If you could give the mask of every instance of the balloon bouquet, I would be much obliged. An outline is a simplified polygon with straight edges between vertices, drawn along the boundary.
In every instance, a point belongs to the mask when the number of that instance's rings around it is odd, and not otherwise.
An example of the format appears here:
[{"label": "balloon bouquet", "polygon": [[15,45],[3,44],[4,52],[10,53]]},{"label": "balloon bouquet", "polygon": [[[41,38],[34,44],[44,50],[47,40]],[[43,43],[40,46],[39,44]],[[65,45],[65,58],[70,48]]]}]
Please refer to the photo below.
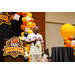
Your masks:
[{"label": "balloon bouquet", "polygon": [[[23,32],[21,32],[21,36],[19,36],[20,40],[26,40],[26,36],[27,38],[28,34],[33,33],[33,27],[37,25],[34,23],[34,19],[32,18],[32,14],[29,12],[18,12],[14,14],[13,13],[11,17],[13,21],[14,20],[19,21],[21,14],[23,16],[22,19],[22,25],[20,27],[22,31],[23,29]],[[26,53],[25,53],[28,57],[30,62],[30,54],[29,56],[30,52],[29,50],[30,46],[29,44],[25,44],[25,47]]]},{"label": "balloon bouquet", "polygon": [[[64,42],[64,47],[73,47],[75,50],[75,40],[74,42],[73,37],[75,33],[75,29],[73,25],[71,24],[64,24],[60,29],[60,33],[63,38]],[[75,56],[75,53],[74,54]]]}]

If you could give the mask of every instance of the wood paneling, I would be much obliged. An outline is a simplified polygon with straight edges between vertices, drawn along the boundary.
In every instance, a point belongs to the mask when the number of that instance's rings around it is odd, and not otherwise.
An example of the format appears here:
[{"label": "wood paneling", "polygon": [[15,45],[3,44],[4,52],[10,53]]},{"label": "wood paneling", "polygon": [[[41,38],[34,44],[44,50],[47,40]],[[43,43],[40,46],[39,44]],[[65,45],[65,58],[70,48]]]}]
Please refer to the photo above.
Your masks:
[{"label": "wood paneling", "polygon": [[45,17],[45,12],[30,12],[33,14],[33,18],[36,19],[43,19],[44,21]]},{"label": "wood paneling", "polygon": [[45,12],[31,12],[34,19],[34,21],[39,28],[39,33],[43,36],[44,42],[45,45]]},{"label": "wood paneling", "polygon": [[34,19],[34,21],[39,28],[40,31],[44,31],[45,29],[45,20],[39,19]]}]

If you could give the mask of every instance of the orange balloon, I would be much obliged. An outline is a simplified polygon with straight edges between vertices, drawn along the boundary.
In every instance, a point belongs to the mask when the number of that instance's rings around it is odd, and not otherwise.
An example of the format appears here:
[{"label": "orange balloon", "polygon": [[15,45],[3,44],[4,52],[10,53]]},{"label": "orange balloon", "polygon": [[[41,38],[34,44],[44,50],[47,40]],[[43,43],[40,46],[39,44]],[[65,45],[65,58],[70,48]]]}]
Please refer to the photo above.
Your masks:
[{"label": "orange balloon", "polygon": [[14,14],[12,14],[11,19],[14,20]]},{"label": "orange balloon", "polygon": [[22,22],[26,27],[27,22],[23,22],[22,20]]},{"label": "orange balloon", "polygon": [[28,30],[28,34],[29,34],[34,32],[32,30]]},{"label": "orange balloon", "polygon": [[22,15],[22,12],[17,12],[17,15]]},{"label": "orange balloon", "polygon": [[75,45],[73,45],[73,48],[75,48]]},{"label": "orange balloon", "polygon": [[28,22],[27,25],[28,29],[29,28],[33,26],[32,22]]},{"label": "orange balloon", "polygon": [[34,19],[32,18],[30,19],[32,20],[28,21],[33,23],[34,21]]},{"label": "orange balloon", "polygon": [[66,45],[63,46],[66,47]]},{"label": "orange balloon", "polygon": [[66,42],[68,39],[66,36],[63,40]]},{"label": "orange balloon", "polygon": [[74,46],[73,45],[69,46],[74,48]]},{"label": "orange balloon", "polygon": [[66,46],[69,47],[71,46],[71,41],[69,40],[66,41]]},{"label": "orange balloon", "polygon": [[67,39],[71,41],[73,40],[73,36],[71,36]]},{"label": "orange balloon", "polygon": [[33,30],[33,27],[30,27],[31,30]]},{"label": "orange balloon", "polygon": [[22,16],[26,17],[28,12],[22,12]]},{"label": "orange balloon", "polygon": [[20,26],[21,30],[25,30],[25,25],[21,24],[23,25]]}]

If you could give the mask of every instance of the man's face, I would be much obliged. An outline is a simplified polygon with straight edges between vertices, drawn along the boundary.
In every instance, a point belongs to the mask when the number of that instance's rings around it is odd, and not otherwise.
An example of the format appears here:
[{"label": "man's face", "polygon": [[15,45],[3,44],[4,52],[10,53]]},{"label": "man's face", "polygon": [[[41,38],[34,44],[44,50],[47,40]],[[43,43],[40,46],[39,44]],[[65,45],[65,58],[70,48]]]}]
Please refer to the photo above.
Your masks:
[{"label": "man's face", "polygon": [[36,32],[34,33],[38,33],[39,32],[39,28],[37,26],[34,31]]}]

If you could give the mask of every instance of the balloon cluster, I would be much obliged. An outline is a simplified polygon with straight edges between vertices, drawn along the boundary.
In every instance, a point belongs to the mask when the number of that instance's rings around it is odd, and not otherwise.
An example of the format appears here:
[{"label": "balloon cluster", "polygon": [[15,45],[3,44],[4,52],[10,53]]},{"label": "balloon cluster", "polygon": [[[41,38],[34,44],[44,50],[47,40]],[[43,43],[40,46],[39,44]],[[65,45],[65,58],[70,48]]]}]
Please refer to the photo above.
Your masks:
[{"label": "balloon cluster", "polygon": [[73,39],[73,37],[72,36],[68,37],[70,38],[64,37],[63,41],[64,39],[64,47],[72,47],[71,43]]},{"label": "balloon cluster", "polygon": [[75,45],[74,47],[75,43],[74,41],[73,43],[73,37],[75,33],[75,29],[73,25],[71,24],[64,24],[60,29],[60,33],[61,35],[64,39],[63,38],[64,42],[64,47],[71,47],[75,48]]},{"label": "balloon cluster", "polygon": [[[22,25],[20,27],[22,31],[23,29],[23,32],[21,32],[21,36],[19,36],[20,40],[25,40],[28,35],[28,34],[33,33],[33,27],[37,25],[34,23],[34,19],[32,18],[32,14],[29,12],[18,12],[14,14],[13,13],[11,17],[13,21],[14,20],[20,21],[19,20],[21,15],[22,17],[21,21],[22,19]],[[29,55],[30,53],[30,49],[29,51],[30,45],[28,44],[26,45],[25,43],[25,50],[26,50]],[[29,58],[30,59],[30,56],[28,56]],[[31,60],[29,60],[29,61],[30,61]]]},{"label": "balloon cluster", "polygon": [[12,20],[16,20],[19,21],[21,14],[22,16],[22,20],[21,18],[22,22],[22,25],[20,27],[22,31],[23,29],[23,32],[22,32],[20,37],[19,37],[22,41],[23,36],[27,37],[27,35],[33,32],[33,27],[37,25],[34,23],[34,19],[32,18],[32,14],[29,12],[18,12],[14,14],[12,14],[12,18],[11,16]]}]

